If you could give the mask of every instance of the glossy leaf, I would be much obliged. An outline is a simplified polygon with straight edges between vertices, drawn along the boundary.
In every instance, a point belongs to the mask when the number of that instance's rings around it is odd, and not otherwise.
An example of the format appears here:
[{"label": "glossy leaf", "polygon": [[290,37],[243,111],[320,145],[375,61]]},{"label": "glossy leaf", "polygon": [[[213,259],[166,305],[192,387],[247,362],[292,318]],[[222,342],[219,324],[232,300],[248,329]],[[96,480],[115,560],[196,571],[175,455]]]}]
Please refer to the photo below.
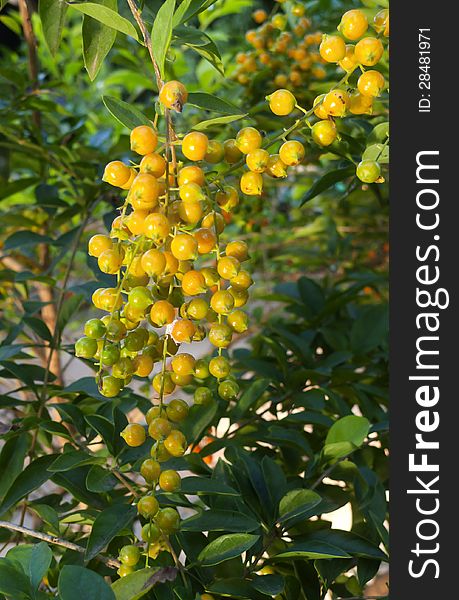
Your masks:
[{"label": "glossy leaf", "polygon": [[[100,69],[105,58],[110,51],[116,39],[116,31],[112,28],[105,25],[99,21],[88,15],[84,15],[82,28],[83,48],[83,52],[85,67],[91,80],[95,79]],[[117,12],[117,0],[96,0],[96,3],[107,7]]]},{"label": "glossy leaf", "polygon": [[217,531],[240,532],[247,533],[257,529],[261,526],[255,519],[240,512],[225,510],[211,509],[199,513],[182,521],[181,526],[181,531]]},{"label": "glossy leaf", "polygon": [[204,566],[213,566],[237,556],[250,549],[259,539],[259,535],[234,533],[221,536],[210,542],[198,556],[198,561]]},{"label": "glossy leaf", "polygon": [[119,122],[130,130],[131,130],[140,125],[151,125],[151,121],[138,109],[134,106],[132,106],[128,103],[110,96],[103,96],[102,99],[107,109],[115,118]]},{"label": "glossy leaf", "polygon": [[79,566],[71,565],[65,565],[62,570],[59,577],[58,584],[59,595],[61,600],[80,600],[83,598],[86,600],[116,600],[114,593],[105,581],[102,576],[88,569]]},{"label": "glossy leaf", "polygon": [[129,525],[137,514],[135,507],[129,505],[117,504],[106,509],[98,515],[93,525],[86,549],[85,556],[85,560],[90,560],[103,550],[114,537],[123,529]]},{"label": "glossy leaf", "polygon": [[152,48],[154,56],[159,68],[162,77],[164,78],[164,74],[166,57],[172,37],[173,16],[176,4],[176,0],[166,0],[160,7],[154,21],[151,36]]},{"label": "glossy leaf", "polygon": [[160,568],[157,567],[153,568],[146,568],[138,570],[126,576],[119,579],[112,584],[112,589],[115,595],[116,600],[137,600],[141,598],[151,590],[151,588],[157,584],[175,580],[177,576],[177,570],[173,567],[166,567]]},{"label": "glossy leaf", "polygon": [[301,205],[303,205],[325,191],[326,191],[337,183],[345,180],[355,174],[355,166],[348,166],[337,170],[329,171],[314,183],[303,198]]},{"label": "glossy leaf", "polygon": [[39,4],[38,8],[43,30],[44,37],[52,55],[55,55],[58,49],[60,43],[68,5],[65,0],[39,0]]},{"label": "glossy leaf", "polygon": [[16,477],[4,498],[0,506],[0,516],[6,512],[20,500],[30,493],[38,488],[46,482],[51,477],[47,470],[55,459],[57,455],[45,455],[34,460]]},{"label": "glossy leaf", "polygon": [[106,26],[111,28],[135,39],[138,40],[138,34],[133,24],[127,19],[123,17],[115,10],[113,10],[107,6],[91,2],[86,2],[73,4],[69,5],[76,10],[95,19]]}]

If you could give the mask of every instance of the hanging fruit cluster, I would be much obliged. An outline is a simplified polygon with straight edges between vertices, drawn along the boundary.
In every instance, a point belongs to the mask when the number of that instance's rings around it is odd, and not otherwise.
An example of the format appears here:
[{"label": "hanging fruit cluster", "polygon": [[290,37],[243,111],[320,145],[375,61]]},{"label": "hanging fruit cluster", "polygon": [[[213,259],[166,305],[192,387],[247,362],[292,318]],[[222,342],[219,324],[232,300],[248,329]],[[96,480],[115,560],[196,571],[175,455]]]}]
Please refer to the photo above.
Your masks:
[{"label": "hanging fruit cluster", "polygon": [[[121,434],[130,447],[142,446],[148,435],[153,441],[150,457],[143,461],[139,471],[150,490],[138,500],[138,512],[147,521],[140,536],[148,545],[148,556],[154,556],[168,545],[164,537],[177,530],[180,516],[173,507],[160,508],[154,494],[158,485],[162,491],[173,492],[180,488],[180,476],[174,470],[162,470],[161,463],[184,454],[188,444],[179,427],[189,413],[188,403],[181,399],[164,400],[176,388],[190,383],[193,379],[216,378],[218,395],[226,401],[236,400],[240,388],[231,375],[230,363],[223,351],[231,343],[234,333],[243,333],[248,327],[248,316],[241,308],[247,303],[252,277],[242,264],[249,259],[247,243],[235,239],[222,246],[219,238],[225,227],[225,218],[240,201],[237,189],[208,179],[200,161],[212,164],[225,160],[230,164],[242,155],[232,139],[223,144],[209,140],[202,132],[189,132],[180,142],[184,161],[178,161],[176,155],[177,139],[172,143],[167,132],[163,145],[154,126],[140,125],[130,132],[131,150],[142,157],[138,165],[129,166],[118,160],[106,165],[103,180],[127,192],[127,196],[111,227],[110,235],[96,234],[89,240],[88,253],[97,259],[100,270],[116,277],[116,286],[96,290],[92,298],[94,306],[108,314],[86,321],[83,337],[75,343],[76,356],[95,361],[98,366],[97,381],[101,394],[110,398],[116,397],[134,376],[148,378],[157,362],[161,367],[152,380],[154,395],[152,406],[146,415],[147,428],[137,423],[130,423]],[[187,91],[180,82],[170,81],[162,87],[160,99],[166,109],[180,111],[187,100]],[[181,345],[203,340],[206,336],[217,351],[209,363],[186,352],[178,352]],[[138,559],[138,552],[129,546],[122,549],[120,574],[128,574]],[[201,386],[196,390],[195,401],[202,404],[212,400],[213,393],[209,387]]]},{"label": "hanging fruit cluster", "polygon": [[257,96],[260,89],[272,90],[278,87],[296,88],[301,96],[307,91],[307,83],[311,80],[322,80],[326,74],[321,56],[318,52],[318,46],[322,38],[321,32],[311,32],[312,24],[304,5],[300,3],[289,5],[280,3],[270,16],[264,9],[257,9],[251,16],[258,27],[247,31],[245,37],[252,49],[246,52],[239,52],[236,57],[237,66],[233,75],[237,81],[248,89],[248,93]]}]

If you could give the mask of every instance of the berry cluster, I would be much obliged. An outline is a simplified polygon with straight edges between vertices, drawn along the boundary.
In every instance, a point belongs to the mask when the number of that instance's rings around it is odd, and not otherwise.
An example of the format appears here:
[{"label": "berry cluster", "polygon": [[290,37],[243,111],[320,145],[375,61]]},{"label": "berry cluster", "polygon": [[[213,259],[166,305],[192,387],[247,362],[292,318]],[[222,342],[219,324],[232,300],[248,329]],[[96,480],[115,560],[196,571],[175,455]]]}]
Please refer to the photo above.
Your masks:
[{"label": "berry cluster", "polygon": [[300,88],[304,89],[310,78],[320,80],[324,78],[326,73],[323,67],[323,61],[317,49],[322,37],[321,32],[311,32],[311,19],[305,15],[306,11],[304,4],[296,3],[291,6],[281,3],[270,17],[264,9],[257,9],[252,15],[253,19],[259,26],[255,29],[247,31],[246,38],[252,49],[246,52],[239,52],[236,57],[237,68],[234,73],[234,78],[242,85],[255,93],[262,77],[264,89],[275,89],[275,87]]},{"label": "berry cluster", "polygon": [[[165,492],[174,492],[180,489],[180,475],[174,470],[162,470],[161,463],[184,454],[188,445],[179,425],[188,417],[189,405],[181,399],[164,400],[177,387],[212,377],[216,385],[197,387],[194,401],[199,404],[211,402],[214,396],[213,386],[220,398],[229,401],[237,399],[240,387],[231,375],[231,365],[223,351],[231,343],[234,333],[243,333],[248,327],[247,314],[240,309],[248,301],[248,289],[253,283],[250,273],[241,266],[249,258],[248,247],[244,241],[234,240],[222,246],[219,238],[225,227],[225,218],[240,201],[236,188],[209,181],[200,161],[214,164],[225,158],[231,164],[242,155],[233,139],[223,144],[211,141],[201,132],[190,132],[181,140],[182,163],[176,157],[177,139],[173,147],[167,135],[163,146],[156,128],[142,124],[131,131],[131,150],[142,157],[139,163],[129,166],[118,160],[106,165],[103,180],[127,192],[126,199],[112,224],[110,234],[96,234],[89,240],[88,253],[97,259],[100,270],[116,277],[116,286],[96,290],[92,298],[94,306],[108,314],[87,321],[84,328],[85,335],[75,343],[76,356],[95,361],[98,368],[97,381],[101,394],[110,398],[116,397],[134,376],[145,378],[151,374],[156,362],[161,368],[153,377],[152,383],[155,399],[146,415],[147,429],[139,423],[130,423],[121,434],[128,446],[139,447],[146,441],[147,433],[153,441],[150,457],[143,461],[139,470],[150,490],[138,500],[138,512],[147,521],[142,530],[141,539],[148,544],[147,555],[154,556],[167,546],[166,537],[178,529],[180,516],[173,507],[160,508],[154,494],[157,486]],[[187,99],[187,91],[180,82],[170,81],[161,88],[160,99],[166,110],[181,111]],[[218,350],[210,362],[179,351],[181,345],[206,338]],[[137,562],[139,554],[136,545],[122,548],[120,574],[127,574]]]}]

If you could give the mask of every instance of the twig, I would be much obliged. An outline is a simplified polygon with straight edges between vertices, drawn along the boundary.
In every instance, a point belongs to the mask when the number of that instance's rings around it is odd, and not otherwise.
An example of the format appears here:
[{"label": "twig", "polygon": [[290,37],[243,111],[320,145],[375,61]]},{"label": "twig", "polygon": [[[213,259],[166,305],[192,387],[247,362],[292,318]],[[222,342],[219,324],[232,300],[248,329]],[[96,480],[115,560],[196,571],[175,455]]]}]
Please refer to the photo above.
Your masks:
[{"label": "twig", "polygon": [[[42,540],[48,543],[56,545],[84,554],[87,551],[83,547],[56,536],[53,536],[32,530],[28,528],[5,521],[0,521],[0,528],[4,528],[11,531],[15,531],[27,536]],[[98,554],[96,558],[111,568],[119,568],[121,563],[117,559],[108,558],[102,555]]]},{"label": "twig", "polygon": [[124,478],[120,472],[116,470],[111,471],[115,477],[126,487],[134,498],[137,498],[139,495],[129,482],[128,480]]}]

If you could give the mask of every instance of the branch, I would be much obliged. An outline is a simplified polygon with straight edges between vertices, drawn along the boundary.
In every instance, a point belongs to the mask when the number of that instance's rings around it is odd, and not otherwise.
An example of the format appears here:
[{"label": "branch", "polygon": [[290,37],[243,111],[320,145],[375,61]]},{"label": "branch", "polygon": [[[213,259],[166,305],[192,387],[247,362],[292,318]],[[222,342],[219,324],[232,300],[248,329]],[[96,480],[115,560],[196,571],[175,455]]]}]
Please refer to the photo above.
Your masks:
[{"label": "branch", "polygon": [[[83,554],[86,552],[85,548],[61,538],[42,533],[19,525],[4,521],[0,521],[0,528],[4,528],[11,531],[15,531],[27,536],[42,540],[48,543],[60,546]],[[111,568],[119,568],[121,563],[118,560],[109,558],[98,554],[96,558]]]}]

